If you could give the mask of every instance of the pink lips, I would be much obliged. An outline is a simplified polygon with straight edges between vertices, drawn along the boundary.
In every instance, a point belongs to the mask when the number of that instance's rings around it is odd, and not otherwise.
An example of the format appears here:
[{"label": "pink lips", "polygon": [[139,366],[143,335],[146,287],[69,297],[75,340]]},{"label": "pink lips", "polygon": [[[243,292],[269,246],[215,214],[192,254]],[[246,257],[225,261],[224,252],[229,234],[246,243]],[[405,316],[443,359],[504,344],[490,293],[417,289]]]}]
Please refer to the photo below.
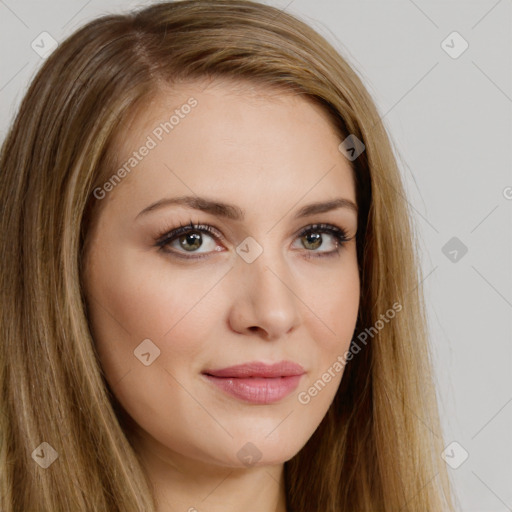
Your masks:
[{"label": "pink lips", "polygon": [[269,404],[280,400],[291,393],[298,385],[301,378],[305,371],[301,365],[288,361],[284,361],[270,365],[260,362],[252,362],[216,370],[207,370],[203,372],[207,379],[228,394],[248,402],[258,404]]}]

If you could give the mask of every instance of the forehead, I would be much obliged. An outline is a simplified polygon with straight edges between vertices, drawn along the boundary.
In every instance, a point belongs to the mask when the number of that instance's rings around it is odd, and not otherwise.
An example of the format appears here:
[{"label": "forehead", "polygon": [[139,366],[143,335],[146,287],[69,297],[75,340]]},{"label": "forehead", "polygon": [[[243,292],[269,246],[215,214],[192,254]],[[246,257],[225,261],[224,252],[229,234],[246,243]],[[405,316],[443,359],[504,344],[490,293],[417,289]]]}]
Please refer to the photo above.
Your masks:
[{"label": "forehead", "polygon": [[327,195],[337,196],[341,193],[355,202],[355,183],[350,162],[337,150],[341,138],[327,112],[306,96],[257,84],[218,81],[208,84],[198,82],[181,84],[160,91],[143,108],[139,108],[119,130],[114,148],[117,167],[132,160],[127,177],[123,179],[122,187],[144,196],[175,192],[202,195],[205,191],[220,199],[224,196],[252,199],[258,198],[260,206],[271,201],[282,201],[287,197],[298,199],[306,193],[311,200]]}]

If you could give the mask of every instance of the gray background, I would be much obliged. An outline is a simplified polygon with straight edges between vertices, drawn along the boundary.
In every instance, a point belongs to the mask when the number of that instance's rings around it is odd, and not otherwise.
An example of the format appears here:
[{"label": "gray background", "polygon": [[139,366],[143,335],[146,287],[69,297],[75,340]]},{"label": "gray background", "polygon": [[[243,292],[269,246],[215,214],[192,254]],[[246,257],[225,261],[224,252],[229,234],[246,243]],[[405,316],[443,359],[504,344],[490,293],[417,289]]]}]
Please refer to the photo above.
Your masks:
[{"label": "gray background", "polygon": [[[511,352],[512,324],[512,157],[512,6],[510,0],[428,2],[424,0],[379,1],[277,0],[268,2],[302,18],[330,40],[354,66],[374,98],[394,144],[415,217],[414,221],[421,243],[430,328],[446,446],[455,441],[446,451],[461,511],[497,512],[512,510],[512,361]],[[2,69],[0,81],[0,136],[2,140],[28,84],[43,61],[30,44],[45,30],[59,42],[89,19],[108,12],[120,12],[145,2],[105,0],[30,1],[0,0],[0,30]],[[441,43],[455,30],[470,44],[467,50],[455,59],[447,54]],[[459,50],[462,43],[451,37],[446,41],[453,53]],[[451,238],[456,237],[455,246],[442,249]],[[469,249],[463,256],[460,249],[462,243]],[[408,404],[413,415],[415,404]]]}]

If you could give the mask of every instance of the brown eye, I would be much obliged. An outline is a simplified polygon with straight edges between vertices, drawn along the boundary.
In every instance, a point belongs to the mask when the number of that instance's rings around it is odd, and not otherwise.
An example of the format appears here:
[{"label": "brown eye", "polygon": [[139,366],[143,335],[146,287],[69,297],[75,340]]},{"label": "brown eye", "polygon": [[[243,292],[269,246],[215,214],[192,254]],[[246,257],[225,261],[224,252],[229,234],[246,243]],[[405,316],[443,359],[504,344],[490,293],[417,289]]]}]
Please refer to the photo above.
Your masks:
[{"label": "brown eye", "polygon": [[[337,255],[344,243],[350,240],[344,230],[333,225],[327,224],[316,224],[306,228],[299,233],[299,237],[302,247],[306,249],[306,257],[325,257]],[[318,250],[320,247],[329,246],[329,236],[331,239],[331,250]],[[328,235],[325,239],[325,235]]]},{"label": "brown eye", "polygon": [[302,237],[302,239],[306,248],[309,249],[314,250],[318,248],[322,243],[322,236],[319,234],[307,234]]},{"label": "brown eye", "polygon": [[[222,235],[214,228],[208,225],[195,225],[191,223],[190,225],[183,225],[168,232],[157,239],[156,244],[162,251],[183,258],[201,258],[206,256],[210,252],[216,252],[220,250],[217,241],[223,239]],[[197,254],[197,256],[186,256],[184,253]],[[199,251],[200,247],[205,250]]]},{"label": "brown eye", "polygon": [[[180,246],[187,251],[193,251],[197,249],[201,246],[203,242],[202,243],[201,235],[197,233],[191,233],[189,234],[181,235],[178,239]],[[187,249],[189,245],[192,249]]]}]

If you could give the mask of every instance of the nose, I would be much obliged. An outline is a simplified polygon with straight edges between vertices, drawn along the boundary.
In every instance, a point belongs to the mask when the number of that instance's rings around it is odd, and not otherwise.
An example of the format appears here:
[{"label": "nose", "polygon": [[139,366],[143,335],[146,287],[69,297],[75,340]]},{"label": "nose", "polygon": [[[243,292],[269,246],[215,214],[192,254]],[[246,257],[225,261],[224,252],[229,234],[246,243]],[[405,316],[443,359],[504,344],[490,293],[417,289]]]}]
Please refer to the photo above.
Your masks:
[{"label": "nose", "polygon": [[256,334],[269,341],[281,338],[288,334],[298,326],[300,320],[298,307],[300,303],[295,286],[293,275],[284,259],[264,251],[253,263],[248,263],[240,258],[236,260],[234,272],[231,277],[234,281],[233,287],[232,304],[229,314],[229,322],[232,329],[238,333],[247,334]]}]

